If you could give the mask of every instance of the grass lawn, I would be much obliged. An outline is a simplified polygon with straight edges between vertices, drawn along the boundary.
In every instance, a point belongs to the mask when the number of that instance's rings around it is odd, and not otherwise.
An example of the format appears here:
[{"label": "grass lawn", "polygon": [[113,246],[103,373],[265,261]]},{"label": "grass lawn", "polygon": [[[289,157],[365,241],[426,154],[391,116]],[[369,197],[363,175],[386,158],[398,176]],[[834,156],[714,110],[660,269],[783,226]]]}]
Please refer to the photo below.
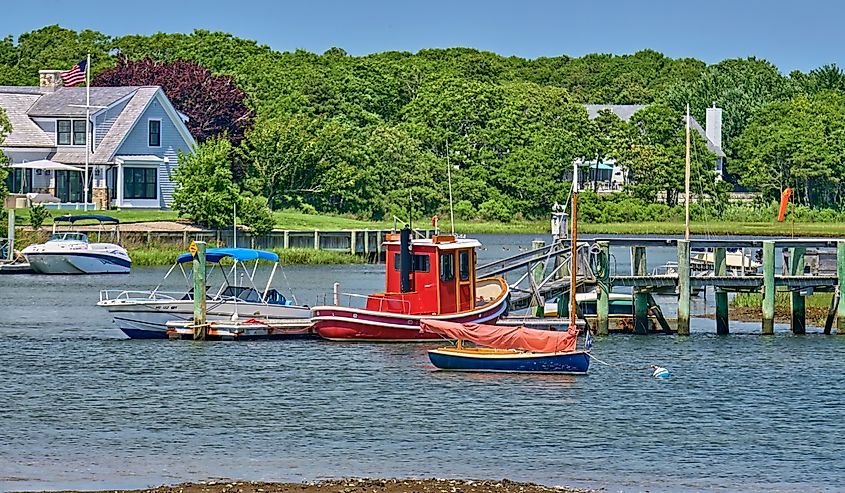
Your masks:
[{"label": "grass lawn", "polygon": [[[797,236],[845,237],[845,223],[798,223],[784,222],[746,223],[713,221],[709,222],[692,222],[691,229],[692,234],[734,235],[791,236],[793,232]],[[389,229],[393,227],[393,221],[367,221],[344,216],[325,214],[308,214],[291,210],[275,211],[276,228],[291,230],[316,230]],[[658,222],[612,223],[599,224],[579,221],[579,232],[590,234],[657,234],[678,235],[683,234],[684,226],[682,222]],[[456,221],[455,231],[460,234],[507,233],[541,234],[549,232],[550,224],[548,220],[529,220],[506,222],[480,221]],[[89,211],[88,214],[100,214],[116,217],[123,223],[180,220],[176,211],[140,210],[120,210],[116,211]],[[29,225],[29,209],[17,209],[17,225]],[[82,211],[50,210],[50,216],[44,225],[52,225],[52,217],[67,214],[86,214]],[[451,230],[447,217],[440,220],[440,230],[447,233]],[[416,228],[431,229],[429,220],[414,222]]]}]

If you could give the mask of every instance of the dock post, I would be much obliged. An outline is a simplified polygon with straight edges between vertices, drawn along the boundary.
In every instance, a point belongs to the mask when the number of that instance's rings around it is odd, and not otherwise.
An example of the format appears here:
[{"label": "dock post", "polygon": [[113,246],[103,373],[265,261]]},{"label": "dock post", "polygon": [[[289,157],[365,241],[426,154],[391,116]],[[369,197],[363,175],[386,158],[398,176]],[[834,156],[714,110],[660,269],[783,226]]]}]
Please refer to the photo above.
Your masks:
[{"label": "dock post", "polygon": [[9,261],[13,261],[15,257],[14,258],[15,235],[15,209],[8,209],[8,241],[9,239],[7,256]]},{"label": "dock post", "polygon": [[770,335],[774,333],[775,297],[775,268],[774,241],[767,240],[763,242],[763,291],[762,314],[762,334],[766,335]]},{"label": "dock post", "polygon": [[364,250],[365,258],[366,256],[368,260],[369,259],[370,249],[370,243],[369,230],[365,229],[363,233]]},{"label": "dock post", "polygon": [[[649,326],[648,309],[648,293],[646,288],[636,287],[634,291],[634,333],[639,334],[647,334]],[[632,265],[632,274],[636,276],[647,276],[646,252],[645,247],[639,246],[631,247]]]},{"label": "dock post", "polygon": [[838,289],[839,300],[837,308],[837,312],[836,335],[845,335],[845,303],[843,303],[841,298],[845,292],[845,241],[841,240],[837,242],[837,267]]},{"label": "dock post", "polygon": [[356,230],[352,230],[350,234],[350,254],[354,255],[357,253],[356,248],[357,232]]},{"label": "dock post", "polygon": [[207,335],[206,314],[206,242],[200,241],[194,241],[189,249],[193,255],[193,259],[192,263],[194,287],[193,292],[194,305],[193,328],[193,336],[194,340],[205,340]]},{"label": "dock post", "polygon": [[[716,333],[719,335],[725,335],[729,334],[729,312],[727,291],[715,286],[716,322]],[[716,277],[723,277],[727,275],[726,256],[726,249],[723,247],[717,247],[714,251],[714,272]]]},{"label": "dock post", "polygon": [[[601,336],[609,335],[609,295],[611,291],[609,265],[606,265],[599,273],[598,283],[597,316],[597,334]],[[605,241],[599,241],[598,246],[600,251],[599,255],[605,262],[609,262],[609,242]]]},{"label": "dock post", "polygon": [[[791,329],[794,334],[806,334],[805,297],[798,291],[791,292]],[[790,250],[790,275],[795,276],[800,276],[804,274],[805,257],[805,247],[795,247]]]},{"label": "dock post", "polygon": [[379,230],[376,233],[376,252],[377,256],[376,263],[378,263],[381,261],[382,247],[382,232],[383,231]]},{"label": "dock post", "polygon": [[283,248],[288,250],[289,246],[289,232],[290,231],[286,230],[283,233]]},{"label": "dock post", "polygon": [[315,230],[314,233],[314,249],[315,249],[319,250],[320,246],[320,243],[319,230]]},{"label": "dock post", "polygon": [[677,335],[690,335],[690,305],[691,289],[690,280],[691,276],[690,259],[690,240],[678,240],[677,244],[678,266],[678,291],[679,295],[678,306],[678,320]]},{"label": "dock post", "polygon": [[[532,268],[532,275],[535,283],[539,283],[543,281],[545,266],[540,262],[536,262]],[[536,250],[545,247],[545,240],[533,240],[531,244],[531,249]]]}]

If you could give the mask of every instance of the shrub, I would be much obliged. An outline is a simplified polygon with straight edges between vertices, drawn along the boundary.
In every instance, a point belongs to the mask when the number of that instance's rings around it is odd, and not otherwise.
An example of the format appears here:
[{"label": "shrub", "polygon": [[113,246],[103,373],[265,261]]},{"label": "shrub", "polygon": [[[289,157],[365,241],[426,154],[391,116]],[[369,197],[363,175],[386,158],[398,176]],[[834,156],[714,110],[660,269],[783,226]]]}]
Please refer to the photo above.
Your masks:
[{"label": "shrub", "polygon": [[35,204],[30,207],[30,224],[34,230],[39,230],[45,221],[50,215],[44,205],[40,204]]}]

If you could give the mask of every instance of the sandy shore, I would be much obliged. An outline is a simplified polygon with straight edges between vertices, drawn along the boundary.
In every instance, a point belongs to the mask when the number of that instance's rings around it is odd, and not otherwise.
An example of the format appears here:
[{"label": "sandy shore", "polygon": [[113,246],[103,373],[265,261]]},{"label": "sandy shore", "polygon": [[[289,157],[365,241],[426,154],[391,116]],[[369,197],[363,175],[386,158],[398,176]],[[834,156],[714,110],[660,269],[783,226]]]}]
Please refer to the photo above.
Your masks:
[{"label": "sandy shore", "polygon": [[562,487],[550,487],[529,483],[522,483],[506,480],[493,480],[397,479],[342,479],[303,483],[221,482],[187,483],[170,486],[162,486],[137,490],[108,490],[109,493],[292,493],[594,493],[601,490],[596,490]]}]

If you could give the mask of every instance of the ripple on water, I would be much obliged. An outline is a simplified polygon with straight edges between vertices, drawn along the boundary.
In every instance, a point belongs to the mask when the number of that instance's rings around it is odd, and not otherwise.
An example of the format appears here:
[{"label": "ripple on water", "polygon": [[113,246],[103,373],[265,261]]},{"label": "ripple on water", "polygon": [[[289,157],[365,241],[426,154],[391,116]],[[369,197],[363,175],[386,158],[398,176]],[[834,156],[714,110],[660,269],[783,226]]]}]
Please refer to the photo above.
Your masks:
[{"label": "ripple on water", "polygon": [[[357,345],[308,341],[198,344],[187,342],[125,340],[112,328],[106,315],[92,306],[100,288],[155,285],[161,269],[139,269],[132,275],[96,278],[36,278],[0,279],[0,293],[14,293],[0,312],[0,365],[5,370],[0,413],[0,489],[133,487],[215,477],[294,481],[341,476],[505,477],[551,484],[609,485],[624,491],[844,491],[840,471],[845,465],[845,432],[839,418],[845,414],[841,369],[845,356],[845,338],[788,335],[781,326],[776,336],[736,335],[721,337],[700,333],[689,338],[617,336],[597,339],[593,350],[602,360],[629,368],[659,362],[674,374],[668,382],[651,379],[648,372],[606,367],[595,362],[587,377],[456,374],[431,371],[423,345]],[[380,276],[355,277],[357,265],[332,268],[288,268],[287,279],[314,300],[333,279],[364,291],[379,289]],[[695,320],[696,331],[712,332],[712,320]]]}]

